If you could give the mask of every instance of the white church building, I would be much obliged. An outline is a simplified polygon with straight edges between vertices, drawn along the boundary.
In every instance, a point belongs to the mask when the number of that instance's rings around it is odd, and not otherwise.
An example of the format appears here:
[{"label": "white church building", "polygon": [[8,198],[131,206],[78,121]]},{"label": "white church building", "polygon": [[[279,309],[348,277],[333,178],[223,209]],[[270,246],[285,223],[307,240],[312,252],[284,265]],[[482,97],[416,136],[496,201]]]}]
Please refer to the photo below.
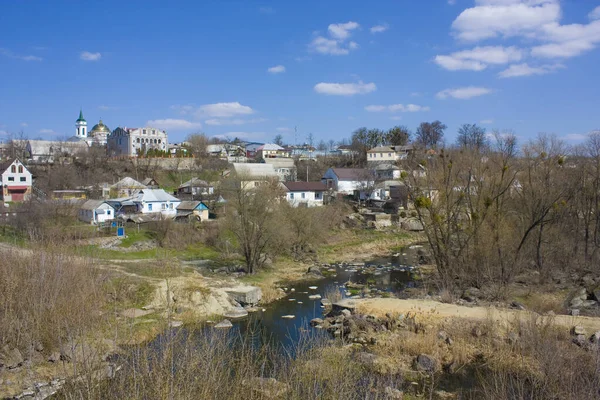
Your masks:
[{"label": "white church building", "polygon": [[108,136],[107,143],[108,156],[125,156],[134,157],[145,154],[150,150],[168,151],[168,136],[166,131],[151,127],[131,128],[123,127],[125,128],[118,127]]}]

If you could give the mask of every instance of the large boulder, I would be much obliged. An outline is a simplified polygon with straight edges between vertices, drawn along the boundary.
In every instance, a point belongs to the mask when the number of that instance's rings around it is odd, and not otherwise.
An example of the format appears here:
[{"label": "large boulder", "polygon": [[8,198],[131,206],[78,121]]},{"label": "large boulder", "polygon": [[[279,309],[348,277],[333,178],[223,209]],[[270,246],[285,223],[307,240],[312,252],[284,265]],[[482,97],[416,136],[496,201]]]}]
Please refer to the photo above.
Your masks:
[{"label": "large boulder", "polygon": [[239,286],[237,287],[224,289],[232,300],[242,305],[254,305],[258,304],[262,297],[262,292],[260,288],[252,286]]},{"label": "large boulder", "polygon": [[413,363],[413,367],[418,371],[426,372],[428,373],[432,373],[436,371],[438,366],[437,360],[433,357],[429,355],[425,354],[419,354]]},{"label": "large boulder", "polygon": [[313,266],[309,267],[307,272],[306,275],[308,275],[312,276],[316,278],[322,278],[323,276],[323,274],[321,270],[318,266]]},{"label": "large boulder", "polygon": [[221,329],[228,329],[233,327],[233,324],[228,320],[226,319],[222,321],[215,325],[214,324],[214,328]]},{"label": "large boulder", "polygon": [[248,316],[248,311],[242,307],[236,307],[230,310],[229,310],[223,314],[224,317],[232,319],[244,318],[244,317]]},{"label": "large boulder", "polygon": [[12,348],[12,349],[6,346],[0,351],[0,366],[4,366],[8,369],[12,369],[20,367],[24,363],[24,359],[20,351],[16,348]]}]

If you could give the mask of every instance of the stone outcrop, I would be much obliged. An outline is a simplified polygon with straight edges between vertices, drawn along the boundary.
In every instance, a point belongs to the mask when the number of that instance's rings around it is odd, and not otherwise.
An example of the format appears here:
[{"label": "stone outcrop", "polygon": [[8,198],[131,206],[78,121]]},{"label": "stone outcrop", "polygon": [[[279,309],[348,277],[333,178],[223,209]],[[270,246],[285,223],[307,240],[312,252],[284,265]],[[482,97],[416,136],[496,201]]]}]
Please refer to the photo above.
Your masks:
[{"label": "stone outcrop", "polygon": [[224,289],[228,294],[232,301],[234,301],[242,305],[248,305],[253,306],[259,303],[262,297],[262,292],[260,288],[252,286],[239,286],[237,287]]}]

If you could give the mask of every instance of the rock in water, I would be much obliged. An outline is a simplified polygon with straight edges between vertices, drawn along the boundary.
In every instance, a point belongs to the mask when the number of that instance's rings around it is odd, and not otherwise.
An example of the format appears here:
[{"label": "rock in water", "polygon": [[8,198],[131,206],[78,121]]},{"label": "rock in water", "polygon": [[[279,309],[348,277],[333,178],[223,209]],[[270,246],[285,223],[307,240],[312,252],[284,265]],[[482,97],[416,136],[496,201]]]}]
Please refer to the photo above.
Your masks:
[{"label": "rock in water", "polygon": [[295,315],[284,315],[280,318],[287,319],[291,319],[295,318]]},{"label": "rock in water", "polygon": [[308,288],[311,290],[315,290],[319,287],[315,286],[309,286]]},{"label": "rock in water", "polygon": [[262,292],[260,288],[252,286],[239,286],[237,287],[224,289],[232,300],[243,305],[255,305],[261,300],[262,296]]},{"label": "rock in water", "polygon": [[246,310],[242,307],[235,307],[235,308],[228,311],[224,313],[224,317],[233,319],[242,318],[248,316],[248,311]]},{"label": "rock in water", "polygon": [[233,324],[228,320],[226,319],[222,321],[215,325],[214,324],[214,328],[223,329],[228,329],[233,327]]},{"label": "rock in water", "polygon": [[310,321],[310,326],[315,327],[313,326],[321,325],[324,323],[323,319],[319,318],[315,318]]},{"label": "rock in water", "polygon": [[317,294],[313,295],[311,295],[310,294],[309,299],[314,300],[316,300],[321,299],[321,295]]}]

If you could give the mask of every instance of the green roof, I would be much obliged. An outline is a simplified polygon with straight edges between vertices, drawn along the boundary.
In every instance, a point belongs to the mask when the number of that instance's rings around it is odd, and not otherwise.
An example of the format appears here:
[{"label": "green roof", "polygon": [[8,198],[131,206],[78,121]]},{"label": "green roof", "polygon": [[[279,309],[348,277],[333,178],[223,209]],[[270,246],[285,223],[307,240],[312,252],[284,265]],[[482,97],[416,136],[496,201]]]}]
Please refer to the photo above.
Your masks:
[{"label": "green roof", "polygon": [[86,122],[86,121],[83,116],[82,110],[80,110],[79,118],[75,121],[78,122]]}]

